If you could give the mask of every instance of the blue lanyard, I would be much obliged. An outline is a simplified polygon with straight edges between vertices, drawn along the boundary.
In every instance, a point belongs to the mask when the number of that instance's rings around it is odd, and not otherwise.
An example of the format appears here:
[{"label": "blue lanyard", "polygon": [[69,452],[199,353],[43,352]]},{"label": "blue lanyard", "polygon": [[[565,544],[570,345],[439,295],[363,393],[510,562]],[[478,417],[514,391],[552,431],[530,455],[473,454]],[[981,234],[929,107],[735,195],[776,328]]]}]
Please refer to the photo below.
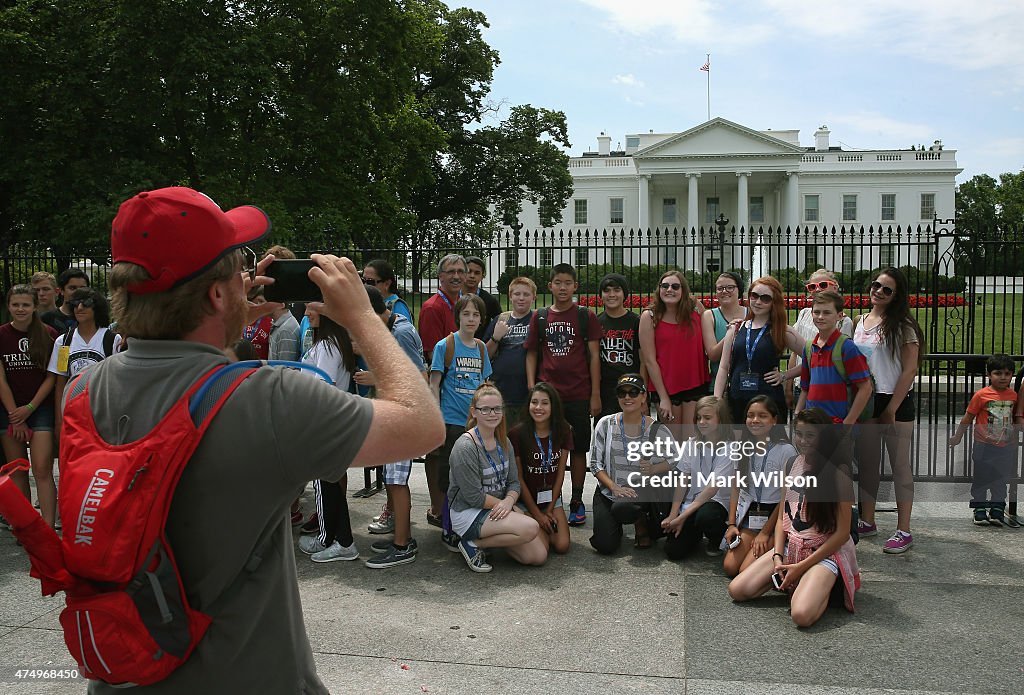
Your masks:
[{"label": "blue lanyard", "polygon": [[540,453],[543,473],[549,473],[554,469],[553,460],[553,454],[552,437],[550,433],[548,436],[547,456],[545,458],[543,449],[540,438],[534,430],[534,436],[538,451]]},{"label": "blue lanyard", "polygon": [[454,308],[452,303],[446,295],[442,291],[438,290],[437,293],[443,300],[446,304],[450,310],[454,312]]},{"label": "blue lanyard", "polygon": [[759,331],[752,347],[750,341],[750,337],[753,330],[752,321],[750,325],[747,329],[746,337],[746,354],[748,366],[748,369],[751,369],[752,362],[754,353],[761,339],[768,324],[766,323]]},{"label": "blue lanyard", "polygon": [[481,444],[481,448],[483,449],[487,462],[495,474],[496,480],[499,484],[504,485],[501,474],[502,469],[507,469],[506,461],[504,456],[502,447],[496,442],[496,447],[499,459],[501,465],[501,469],[495,463],[486,449],[483,439],[477,426],[474,431]]},{"label": "blue lanyard", "polygon": [[[618,419],[619,428],[623,443],[625,444],[627,440],[627,437],[624,431],[624,419],[621,415]],[[636,438],[643,439],[646,423],[646,419],[645,415],[642,415],[641,420],[641,428],[640,435]]]},{"label": "blue lanyard", "polygon": [[[772,442],[767,449],[762,460],[761,470],[759,471],[763,476],[767,468],[767,463],[770,452],[775,445],[775,442]],[[760,507],[763,489],[761,485],[755,486],[755,498],[756,502]]]}]

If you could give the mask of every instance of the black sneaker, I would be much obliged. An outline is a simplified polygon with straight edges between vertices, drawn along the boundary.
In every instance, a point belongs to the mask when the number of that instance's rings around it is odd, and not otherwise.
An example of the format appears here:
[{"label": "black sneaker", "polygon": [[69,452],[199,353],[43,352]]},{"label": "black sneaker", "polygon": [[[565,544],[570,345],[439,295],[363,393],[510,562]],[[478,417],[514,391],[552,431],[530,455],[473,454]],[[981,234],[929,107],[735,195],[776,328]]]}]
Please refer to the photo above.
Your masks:
[{"label": "black sneaker", "polygon": [[1011,514],[1006,514],[1005,519],[1006,526],[1014,529],[1021,528],[1021,523],[1015,515]]},{"label": "black sneaker", "polygon": [[1002,527],[1006,525],[1006,521],[1004,515],[1004,510],[1001,508],[992,508],[988,510],[988,521],[992,526]]},{"label": "black sneaker", "polygon": [[[371,550],[375,553],[384,553],[393,546],[393,542],[389,539],[385,539],[374,542],[371,546]],[[416,547],[418,550],[418,542],[414,539],[410,539],[408,545],[411,547]]]},{"label": "black sneaker", "polygon": [[366,567],[376,569],[382,569],[410,563],[415,561],[418,550],[418,545],[414,539],[410,539],[406,549],[402,550],[389,543],[386,550],[370,558],[364,563]]},{"label": "black sneaker", "polygon": [[978,507],[974,509],[973,525],[984,526],[990,525],[989,524],[987,509],[983,507]]},{"label": "black sneaker", "polygon": [[315,511],[311,516],[300,528],[300,534],[319,534],[319,524],[318,515]]}]

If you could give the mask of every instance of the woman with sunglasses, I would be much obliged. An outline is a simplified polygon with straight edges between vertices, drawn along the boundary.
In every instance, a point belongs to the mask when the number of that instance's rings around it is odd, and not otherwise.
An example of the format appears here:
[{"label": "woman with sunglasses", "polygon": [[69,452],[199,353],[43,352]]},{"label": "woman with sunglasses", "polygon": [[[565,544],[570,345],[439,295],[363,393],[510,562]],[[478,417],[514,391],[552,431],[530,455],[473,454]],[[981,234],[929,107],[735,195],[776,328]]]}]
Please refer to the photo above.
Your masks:
[{"label": "woman with sunglasses", "polygon": [[467,429],[454,443],[450,458],[450,479],[448,493],[452,529],[461,538],[456,547],[472,571],[480,573],[490,572],[493,567],[486,561],[485,548],[504,548],[511,558],[524,565],[543,565],[548,557],[547,547],[540,536],[541,530],[536,520],[516,508],[521,489],[513,448],[507,436],[502,395],[492,383],[485,382],[477,388],[471,399]]},{"label": "woman with sunglasses", "polygon": [[924,340],[922,330],[909,308],[909,283],[904,273],[896,268],[890,267],[883,270],[870,285],[871,312],[857,317],[854,323],[854,342],[865,356],[875,384],[874,414],[855,441],[859,465],[860,518],[857,529],[861,537],[876,536],[875,509],[880,476],[883,441],[892,468],[897,510],[897,529],[883,546],[883,551],[890,554],[903,553],[913,545],[910,522],[914,493],[914,486],[910,455],[915,413],[911,391],[923,353]]},{"label": "woman with sunglasses", "polygon": [[[56,514],[56,488],[53,476],[53,449],[54,411],[53,388],[55,377],[46,371],[57,332],[41,321],[37,313],[38,301],[36,290],[28,285],[15,285],[7,292],[7,307],[12,320],[0,327],[0,400],[4,406],[0,413],[0,437],[7,462],[27,457],[27,447],[31,449],[31,470],[36,483],[40,511],[47,524],[54,527]],[[22,470],[10,475],[24,495],[31,500],[28,474]]]},{"label": "woman with sunglasses", "polygon": [[[805,342],[813,339],[818,335],[818,330],[814,325],[811,310],[814,298],[818,293],[827,289],[839,292],[840,288],[836,275],[832,271],[822,268],[813,272],[805,283],[810,302],[808,306],[801,309],[793,328]],[[784,385],[787,405],[791,411],[797,401],[800,393],[800,388],[797,382],[802,361],[803,350],[791,353],[786,375],[787,379]],[[838,323],[838,328],[842,334],[852,338],[852,319],[844,315]]]},{"label": "woman with sunglasses", "polygon": [[661,520],[669,511],[673,488],[666,488],[667,495],[663,504],[639,500],[639,484],[644,476],[666,474],[670,469],[670,463],[664,456],[654,455],[649,458],[641,458],[634,453],[646,443],[667,442],[673,439],[667,426],[648,417],[647,391],[641,375],[634,373],[619,377],[615,391],[621,412],[603,417],[597,424],[591,443],[589,458],[590,468],[599,484],[593,498],[594,528],[590,543],[600,555],[615,554],[621,543],[624,524],[633,524],[635,529],[635,546],[640,549],[648,549],[662,533]]},{"label": "woman with sunglasses", "polygon": [[727,393],[734,423],[744,422],[748,402],[756,395],[765,395],[772,399],[780,411],[782,425],[787,421],[788,410],[783,389],[784,376],[778,367],[786,349],[797,353],[803,349],[804,341],[788,324],[782,287],[778,280],[770,276],[763,276],[751,285],[747,301],[752,318],[730,327],[725,339],[720,367],[715,383],[714,396],[721,397]]},{"label": "woman with sunglasses", "polygon": [[56,433],[61,431],[63,394],[67,382],[88,368],[119,351],[121,346],[121,337],[109,329],[109,305],[104,295],[91,287],[75,290],[68,303],[77,324],[56,339],[48,365],[48,371],[56,376],[54,393],[57,410],[56,419]]},{"label": "woman with sunglasses", "polygon": [[701,315],[703,308],[691,295],[686,279],[680,270],[670,270],[661,275],[652,306],[641,314],[639,332],[642,359],[647,367],[649,378],[648,390],[657,400],[659,419],[671,425],[680,424],[683,428],[683,436],[688,437],[692,434],[696,402],[706,394],[710,376],[704,352]]},{"label": "woman with sunglasses", "polygon": [[727,271],[719,275],[715,283],[715,290],[719,306],[704,312],[701,317],[704,346],[706,355],[710,363],[711,384],[715,381],[720,364],[724,342],[729,326],[740,322],[748,317],[748,309],[741,303],[745,287],[742,277],[738,274]]}]

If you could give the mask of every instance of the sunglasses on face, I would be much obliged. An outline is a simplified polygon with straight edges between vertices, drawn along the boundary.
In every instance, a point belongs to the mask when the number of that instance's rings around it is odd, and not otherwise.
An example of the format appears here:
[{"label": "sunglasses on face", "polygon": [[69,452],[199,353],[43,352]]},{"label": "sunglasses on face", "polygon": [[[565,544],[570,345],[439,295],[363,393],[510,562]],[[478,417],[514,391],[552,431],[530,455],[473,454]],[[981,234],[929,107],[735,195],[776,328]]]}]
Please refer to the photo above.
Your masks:
[{"label": "sunglasses on face", "polygon": [[675,283],[662,282],[659,287],[663,290],[669,290],[669,289],[677,291],[681,289],[681,284],[677,282]]},{"label": "sunglasses on face", "polygon": [[636,398],[641,395],[641,391],[637,389],[633,388],[634,389],[625,389],[617,390],[616,393],[617,398]]},{"label": "sunglasses on face", "polygon": [[480,414],[485,415],[497,414],[499,415],[503,413],[503,406],[495,406],[491,407],[487,406],[479,407],[479,406],[474,409]]},{"label": "sunglasses on face", "polygon": [[805,286],[808,292],[812,292],[821,290],[825,290],[831,286],[839,286],[834,281],[828,280],[823,281],[806,283]]},{"label": "sunglasses on face", "polygon": [[69,304],[73,309],[81,306],[87,308],[93,308],[95,304],[94,299],[90,298],[85,299],[70,300]]},{"label": "sunglasses on face", "polygon": [[773,294],[761,294],[753,292],[749,292],[749,300],[757,300],[762,303],[773,303]]},{"label": "sunglasses on face", "polygon": [[870,289],[873,291],[880,291],[884,296],[889,297],[894,294],[894,289],[890,287],[883,285],[877,281],[871,282]]}]

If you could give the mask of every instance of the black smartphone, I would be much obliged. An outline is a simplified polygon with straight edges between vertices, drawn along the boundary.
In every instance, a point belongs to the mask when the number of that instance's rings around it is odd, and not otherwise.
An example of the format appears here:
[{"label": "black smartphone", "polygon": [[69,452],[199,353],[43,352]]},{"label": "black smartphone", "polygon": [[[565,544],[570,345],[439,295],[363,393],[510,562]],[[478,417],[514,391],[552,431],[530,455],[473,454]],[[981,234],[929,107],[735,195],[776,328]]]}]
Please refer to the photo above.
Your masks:
[{"label": "black smartphone", "polygon": [[267,268],[265,274],[276,281],[272,284],[265,286],[264,295],[267,301],[284,303],[322,301],[322,296],[320,288],[308,278],[308,272],[314,265],[314,261],[310,259],[279,259],[271,263]]}]

